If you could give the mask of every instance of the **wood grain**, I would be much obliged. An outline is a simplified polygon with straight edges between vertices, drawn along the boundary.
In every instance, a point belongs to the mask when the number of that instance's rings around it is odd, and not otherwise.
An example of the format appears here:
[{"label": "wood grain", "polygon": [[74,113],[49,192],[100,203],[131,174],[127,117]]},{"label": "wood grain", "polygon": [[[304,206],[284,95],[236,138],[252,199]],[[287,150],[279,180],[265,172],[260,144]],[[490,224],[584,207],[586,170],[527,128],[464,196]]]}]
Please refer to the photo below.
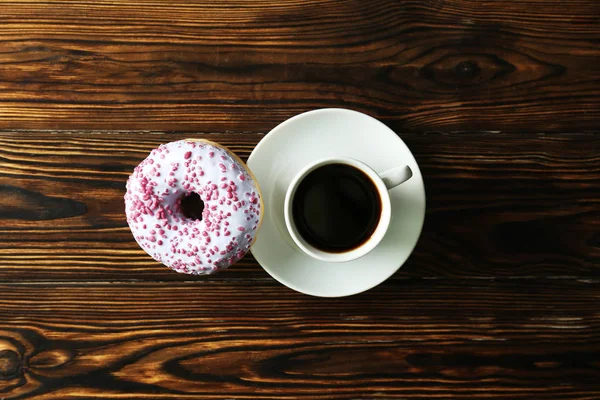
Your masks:
[{"label": "wood grain", "polygon": [[[217,398],[299,398],[322,399],[393,398],[418,399],[592,399],[600,397],[600,316],[597,309],[599,281],[522,280],[464,281],[415,279],[404,281],[390,281],[374,291],[346,299],[317,299],[283,289],[276,283],[259,284],[215,282],[155,284],[21,284],[0,286],[0,397],[10,399],[150,398],[154,399]],[[562,295],[560,303],[556,301],[557,290]]]},{"label": "wood grain", "polygon": [[302,111],[323,107],[347,107],[373,114],[399,131],[456,131],[573,132],[598,130],[600,87],[600,4],[596,1],[525,0],[509,3],[499,0],[356,1],[352,0],[268,1],[171,1],[167,4],[153,0],[119,1],[1,1],[2,21],[0,28],[0,129],[138,129],[225,132],[266,131],[279,122]]},{"label": "wood grain", "polygon": [[[403,138],[420,162],[428,198],[426,221],[421,239],[414,254],[396,278],[421,277],[600,276],[600,135],[543,135],[537,136],[478,134],[466,135],[436,135],[404,134]],[[250,256],[229,270],[212,277],[195,278],[177,274],[156,263],[137,246],[126,224],[123,201],[126,179],[133,169],[155,147],[162,143],[191,136],[187,134],[30,132],[0,132],[0,192],[5,196],[0,205],[0,280],[99,280],[270,279]],[[209,135],[210,139],[228,146],[245,160],[262,135],[229,135]]]}]

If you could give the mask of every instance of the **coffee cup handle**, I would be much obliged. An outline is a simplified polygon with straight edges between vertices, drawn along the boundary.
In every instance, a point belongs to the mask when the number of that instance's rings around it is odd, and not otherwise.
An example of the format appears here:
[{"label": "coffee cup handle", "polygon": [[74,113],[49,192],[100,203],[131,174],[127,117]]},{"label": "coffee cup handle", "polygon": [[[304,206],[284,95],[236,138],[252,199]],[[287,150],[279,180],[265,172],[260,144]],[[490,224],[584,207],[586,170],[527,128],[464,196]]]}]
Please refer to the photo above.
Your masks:
[{"label": "coffee cup handle", "polygon": [[388,190],[389,190],[403,183],[412,177],[413,173],[409,166],[405,165],[403,166],[397,167],[380,174],[381,178]]}]

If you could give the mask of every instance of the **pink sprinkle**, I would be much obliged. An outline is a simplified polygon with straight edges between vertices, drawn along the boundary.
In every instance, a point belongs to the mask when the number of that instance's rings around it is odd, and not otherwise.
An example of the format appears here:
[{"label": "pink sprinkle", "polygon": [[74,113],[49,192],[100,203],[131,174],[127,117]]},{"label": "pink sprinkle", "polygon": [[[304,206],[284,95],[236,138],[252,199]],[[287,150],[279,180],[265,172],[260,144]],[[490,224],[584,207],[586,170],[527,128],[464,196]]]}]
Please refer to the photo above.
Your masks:
[{"label": "pink sprinkle", "polygon": [[228,236],[232,233],[229,231],[225,231],[224,234],[224,236]]},{"label": "pink sprinkle", "polygon": [[163,243],[162,240],[158,240],[157,244],[160,245],[164,244]]},{"label": "pink sprinkle", "polygon": [[227,169],[225,165],[221,163],[218,165],[221,170],[221,172],[226,172]]},{"label": "pink sprinkle", "polygon": [[243,231],[241,232],[245,231],[245,228],[242,226],[240,226],[236,229],[239,231]]},{"label": "pink sprinkle", "polygon": [[214,153],[212,150],[211,152],[208,153],[210,154],[208,154],[210,158],[213,158],[215,154]]},{"label": "pink sprinkle", "polygon": [[185,160],[186,159],[189,159],[190,158],[192,154],[191,151],[187,151],[184,155]]}]

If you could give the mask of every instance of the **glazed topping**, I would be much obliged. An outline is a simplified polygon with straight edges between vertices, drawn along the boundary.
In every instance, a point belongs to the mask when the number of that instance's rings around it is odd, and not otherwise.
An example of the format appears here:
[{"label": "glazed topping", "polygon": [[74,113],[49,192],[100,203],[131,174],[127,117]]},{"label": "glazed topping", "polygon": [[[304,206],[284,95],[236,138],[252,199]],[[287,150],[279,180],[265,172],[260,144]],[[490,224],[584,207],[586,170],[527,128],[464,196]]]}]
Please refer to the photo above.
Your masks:
[{"label": "glazed topping", "polygon": [[261,219],[261,202],[258,188],[246,168],[224,148],[206,142],[182,141],[168,143],[153,150],[149,156],[136,167],[127,184],[125,199],[127,220],[136,240],[142,248],[156,260],[179,272],[194,274],[208,274],[227,267],[244,256],[253,242]]}]

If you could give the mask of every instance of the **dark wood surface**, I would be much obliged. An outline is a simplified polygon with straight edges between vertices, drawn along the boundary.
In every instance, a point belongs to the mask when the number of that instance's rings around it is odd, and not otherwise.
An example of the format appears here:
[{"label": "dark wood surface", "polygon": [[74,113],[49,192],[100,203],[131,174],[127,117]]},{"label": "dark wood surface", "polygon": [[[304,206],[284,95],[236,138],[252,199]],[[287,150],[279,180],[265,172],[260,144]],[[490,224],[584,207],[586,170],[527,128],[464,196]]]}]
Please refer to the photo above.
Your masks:
[{"label": "dark wood surface", "polygon": [[[11,318],[0,331],[5,363],[0,365],[4,377],[1,388],[17,399],[36,393],[36,399],[77,398],[120,398],[125,394],[133,398],[175,399],[186,398],[260,398],[299,397],[309,399],[384,398],[481,398],[532,399],[599,398],[598,361],[600,356],[597,282],[552,280],[436,281],[416,279],[390,282],[373,291],[346,299],[319,299],[292,292],[270,282],[252,283],[245,282],[99,283],[1,285],[0,316]],[[13,316],[16,306],[20,307],[19,319]],[[563,301],[555,301],[558,292]]]},{"label": "dark wood surface", "polygon": [[[401,136],[415,154],[424,175],[427,193],[427,216],[421,239],[409,261],[395,277],[522,277],[529,276],[560,277],[565,276],[600,277],[599,227],[600,223],[600,141],[597,135],[534,135],[485,133],[464,135],[406,134]],[[0,171],[3,177],[0,192],[4,200],[0,230],[0,280],[26,280],[31,278],[31,262],[36,264],[36,280],[52,281],[93,280],[189,280],[270,279],[250,255],[235,267],[214,276],[198,278],[174,273],[151,259],[133,240],[125,219],[123,200],[126,179],[136,165],[161,143],[201,135],[186,133],[168,134],[73,132],[20,132],[0,131]],[[245,159],[263,136],[250,134],[202,135],[225,145]]]},{"label": "dark wood surface", "polygon": [[[209,399],[266,398],[345,399],[599,399],[600,391],[600,3],[593,0],[472,1],[468,0],[393,1],[223,1],[163,2],[159,0],[0,2],[0,399]],[[125,220],[122,197],[128,175],[153,147],[168,141],[200,135],[225,144],[245,159],[270,128],[299,112],[322,107],[348,107],[379,118],[403,138],[421,165],[427,193],[427,212],[423,234],[412,256],[393,278],[367,293],[343,299],[320,299],[299,294],[277,283],[249,256],[225,272],[208,277],[181,276],[152,261],[134,242]]]},{"label": "dark wood surface", "polygon": [[2,26],[0,32],[0,114],[4,127],[50,129],[129,129],[205,131],[265,131],[296,113],[319,107],[342,106],[373,114],[400,131],[447,131],[482,130],[523,132],[597,131],[600,67],[599,1],[589,0],[524,0],[519,2],[470,0],[387,0],[183,1],[53,1],[2,2]]}]

